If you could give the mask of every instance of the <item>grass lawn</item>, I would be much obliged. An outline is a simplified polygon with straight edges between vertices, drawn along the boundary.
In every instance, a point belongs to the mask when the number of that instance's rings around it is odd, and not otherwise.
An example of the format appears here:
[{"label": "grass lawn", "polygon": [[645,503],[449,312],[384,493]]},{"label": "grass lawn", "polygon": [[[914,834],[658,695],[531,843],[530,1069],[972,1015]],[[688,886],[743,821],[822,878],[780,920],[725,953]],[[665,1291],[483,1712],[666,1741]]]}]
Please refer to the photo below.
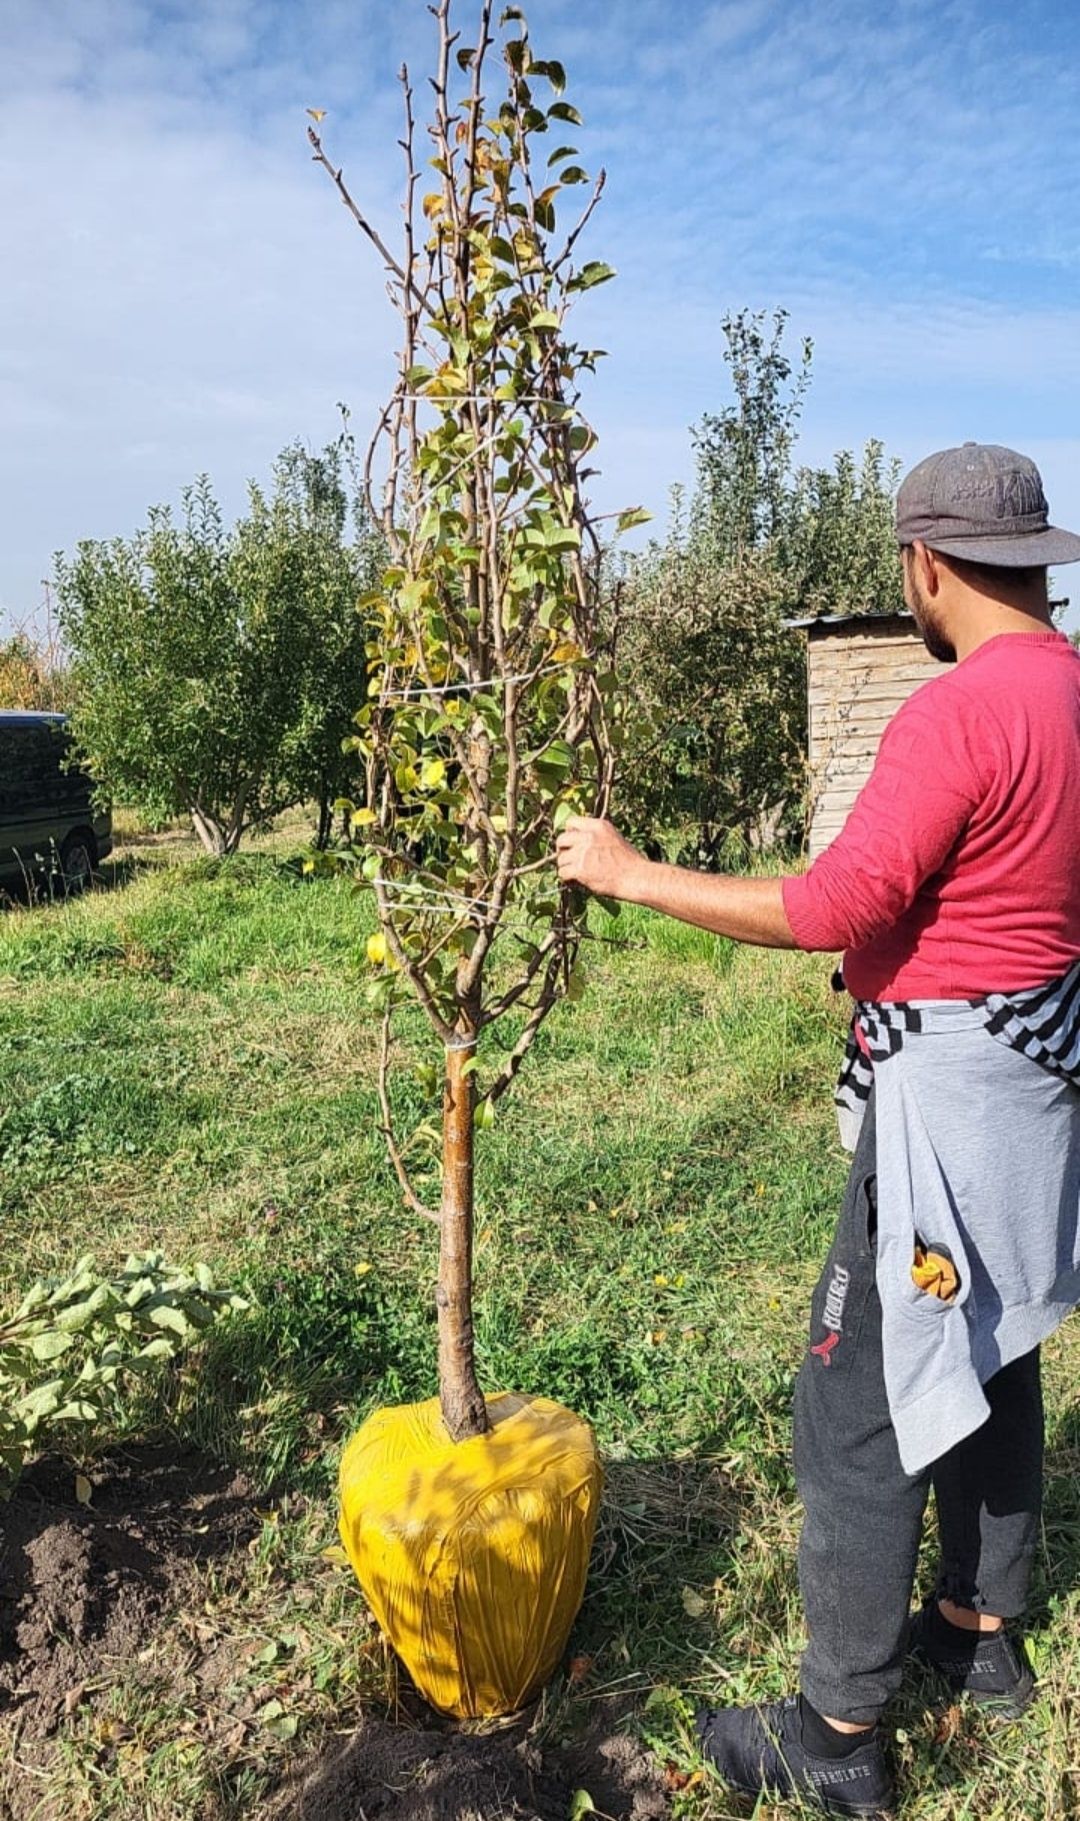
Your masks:
[{"label": "grass lawn", "polygon": [[[371,907],[344,881],[303,881],[281,864],[289,832],[228,864],[211,865],[180,839],[121,849],[115,885],[76,903],[0,913],[0,1277],[5,1298],[88,1249],[105,1261],[152,1244],[250,1287],[257,1307],[131,1415],[131,1428],[77,1462],[107,1497],[108,1460],[135,1459],[147,1435],[242,1466],[259,1499],[238,1563],[209,1562],[131,1656],[106,1656],[40,1751],[6,1730],[0,1784],[22,1816],[195,1818],[259,1813],[283,1767],[354,1722],[358,1703],[393,1703],[394,1671],[336,1554],[333,1487],[340,1444],[373,1405],[433,1393],[435,1233],[405,1213],[378,1134],[365,946]],[[738,952],[719,940],[636,913],[596,922],[585,998],[555,1012],[479,1153],[477,1341],[484,1384],[551,1394],[592,1420],[609,1465],[607,1502],[569,1671],[543,1697],[536,1734],[572,1739],[607,1702],[670,1763],[672,1814],[699,1821],[748,1812],[696,1770],[684,1744],[686,1705],[701,1695],[759,1699],[790,1688],[801,1642],[793,1560],[798,1517],[788,1460],[790,1391],[805,1342],[807,1294],[826,1247],[845,1171],[829,1102],[843,1020],[820,959]],[[948,1711],[913,1677],[895,1713],[904,1813],[923,1821],[1079,1815],[1080,1533],[1075,1397],[1080,1329],[1070,1322],[1048,1347],[1049,1487],[1032,1638],[1041,1696],[1021,1726],[998,1732],[965,1709]],[[437,1118],[411,1070],[433,1054],[420,1018],[407,1018],[395,1101],[403,1128]]]}]

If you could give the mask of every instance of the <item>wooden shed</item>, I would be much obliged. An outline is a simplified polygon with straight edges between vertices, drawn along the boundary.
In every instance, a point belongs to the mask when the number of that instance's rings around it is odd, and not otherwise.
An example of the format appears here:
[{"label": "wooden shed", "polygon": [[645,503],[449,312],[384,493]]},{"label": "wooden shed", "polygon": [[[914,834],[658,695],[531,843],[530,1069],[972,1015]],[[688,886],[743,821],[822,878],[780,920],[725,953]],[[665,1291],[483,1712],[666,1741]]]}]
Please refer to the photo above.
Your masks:
[{"label": "wooden shed", "polygon": [[789,622],[792,628],[806,631],[810,770],[811,774],[809,852],[811,860],[838,834],[872,765],[882,733],[895,711],[918,687],[946,668],[930,657],[909,613],[898,612],[871,616],[830,616]]}]

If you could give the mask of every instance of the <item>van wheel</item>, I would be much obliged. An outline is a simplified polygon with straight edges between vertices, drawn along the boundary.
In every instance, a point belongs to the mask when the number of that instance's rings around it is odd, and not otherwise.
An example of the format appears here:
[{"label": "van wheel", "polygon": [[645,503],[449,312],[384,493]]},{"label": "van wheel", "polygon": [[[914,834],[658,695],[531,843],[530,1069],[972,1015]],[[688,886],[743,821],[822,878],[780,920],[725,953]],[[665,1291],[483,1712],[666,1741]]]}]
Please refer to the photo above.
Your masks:
[{"label": "van wheel", "polygon": [[73,895],[81,892],[91,883],[95,862],[92,839],[81,832],[75,832],[67,838],[60,850],[60,871],[62,888],[66,894]]}]

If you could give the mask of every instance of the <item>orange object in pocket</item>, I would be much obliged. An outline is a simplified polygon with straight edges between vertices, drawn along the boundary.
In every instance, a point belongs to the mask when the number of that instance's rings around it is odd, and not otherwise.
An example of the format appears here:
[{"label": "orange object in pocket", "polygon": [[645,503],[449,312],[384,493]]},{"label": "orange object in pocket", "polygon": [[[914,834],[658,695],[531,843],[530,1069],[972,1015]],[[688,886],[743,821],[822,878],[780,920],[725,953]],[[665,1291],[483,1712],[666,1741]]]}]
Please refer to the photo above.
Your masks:
[{"label": "orange object in pocket", "polygon": [[919,1242],[915,1247],[911,1275],[913,1281],[919,1289],[947,1303],[954,1301],[959,1287],[959,1276],[952,1261],[947,1255]]}]

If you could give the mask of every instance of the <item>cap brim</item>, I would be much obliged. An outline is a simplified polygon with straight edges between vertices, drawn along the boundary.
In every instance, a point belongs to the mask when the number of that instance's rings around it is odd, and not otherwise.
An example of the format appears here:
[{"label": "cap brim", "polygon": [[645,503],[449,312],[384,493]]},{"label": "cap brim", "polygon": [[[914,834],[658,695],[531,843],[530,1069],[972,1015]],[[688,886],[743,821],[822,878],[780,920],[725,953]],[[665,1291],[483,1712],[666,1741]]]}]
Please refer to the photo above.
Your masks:
[{"label": "cap brim", "polygon": [[928,547],[945,555],[968,561],[1002,568],[1049,567],[1080,562],[1080,536],[1055,527],[1049,527],[1043,531],[1020,535],[942,540],[926,539]]}]

